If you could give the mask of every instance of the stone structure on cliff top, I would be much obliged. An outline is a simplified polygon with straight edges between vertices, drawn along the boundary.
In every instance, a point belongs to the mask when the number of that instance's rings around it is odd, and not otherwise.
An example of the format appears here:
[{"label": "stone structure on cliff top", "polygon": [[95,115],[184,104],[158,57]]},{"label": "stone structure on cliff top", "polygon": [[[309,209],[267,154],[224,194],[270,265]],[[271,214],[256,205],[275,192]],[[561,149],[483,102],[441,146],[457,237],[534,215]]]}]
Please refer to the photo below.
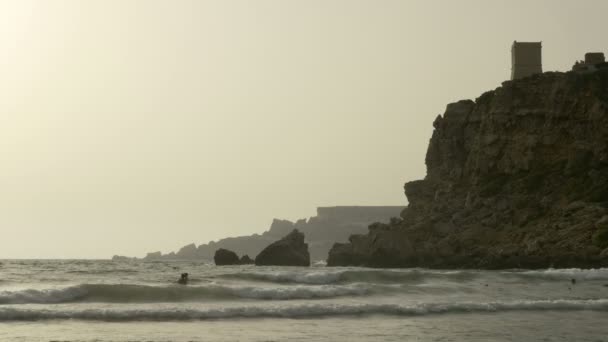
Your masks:
[{"label": "stone structure on cliff top", "polygon": [[600,52],[590,52],[585,54],[584,60],[580,61],[576,61],[572,68],[572,72],[573,71],[581,73],[585,73],[594,72],[600,69],[604,69],[608,68],[608,63],[606,63],[604,53]]},{"label": "stone structure on cliff top", "polygon": [[336,243],[329,253],[328,265],[359,265],[379,267],[446,267],[487,268],[608,267],[608,69],[599,69],[592,73],[545,73],[506,82],[494,91],[486,92],[474,101],[466,100],[448,105],[444,114],[437,117],[433,123],[434,129],[426,155],[427,174],[425,179],[405,183],[405,191],[410,205],[402,213],[400,222],[371,225],[367,234],[350,236],[349,243]]},{"label": "stone structure on cliff top", "polygon": [[533,75],[542,73],[542,42],[520,42],[514,41],[511,49],[512,67],[511,80],[521,79]]}]

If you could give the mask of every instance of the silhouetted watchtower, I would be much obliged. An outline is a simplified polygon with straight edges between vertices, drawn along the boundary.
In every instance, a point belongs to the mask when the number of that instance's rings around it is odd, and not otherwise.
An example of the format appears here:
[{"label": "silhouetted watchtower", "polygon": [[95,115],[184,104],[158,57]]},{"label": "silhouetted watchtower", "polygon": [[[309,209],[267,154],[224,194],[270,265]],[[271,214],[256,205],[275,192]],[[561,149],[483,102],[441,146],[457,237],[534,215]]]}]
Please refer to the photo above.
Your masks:
[{"label": "silhouetted watchtower", "polygon": [[514,41],[512,47],[512,68],[511,79],[514,80],[530,76],[535,74],[542,73],[542,57],[541,53],[542,47],[542,42],[520,42]]},{"label": "silhouetted watchtower", "polygon": [[604,53],[600,52],[590,52],[585,54],[585,64],[594,65],[605,63],[605,58]]}]

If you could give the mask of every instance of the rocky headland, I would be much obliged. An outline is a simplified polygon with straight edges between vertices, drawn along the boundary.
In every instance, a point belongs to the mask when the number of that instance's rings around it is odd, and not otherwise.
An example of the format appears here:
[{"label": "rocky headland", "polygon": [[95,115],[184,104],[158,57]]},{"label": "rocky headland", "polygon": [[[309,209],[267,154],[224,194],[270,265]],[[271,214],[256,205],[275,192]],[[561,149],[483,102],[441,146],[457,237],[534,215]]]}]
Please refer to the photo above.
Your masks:
[{"label": "rocky headland", "polygon": [[159,252],[149,253],[142,259],[147,261],[162,260],[212,260],[216,251],[221,248],[233,251],[238,254],[254,256],[259,254],[265,247],[283,237],[295,229],[305,234],[312,260],[326,260],[329,250],[335,242],[346,242],[351,234],[363,234],[367,232],[367,227],[374,222],[389,222],[392,217],[398,217],[405,206],[338,206],[336,207],[317,207],[317,215],[312,217],[294,222],[287,220],[274,219],[269,229],[261,234],[227,238],[197,246],[193,243],[182,247],[179,251],[166,254]]},{"label": "rocky headland", "polygon": [[444,114],[437,117],[433,123],[434,129],[426,155],[427,176],[423,179],[406,183],[404,189],[410,205],[401,214],[401,220],[370,225],[368,234],[351,235],[348,243],[335,243],[329,254],[328,265],[352,265],[384,267],[485,268],[608,267],[608,71],[602,70],[594,73],[545,73],[519,80],[504,82],[501,87],[483,94],[474,101],[466,100],[448,105]]}]

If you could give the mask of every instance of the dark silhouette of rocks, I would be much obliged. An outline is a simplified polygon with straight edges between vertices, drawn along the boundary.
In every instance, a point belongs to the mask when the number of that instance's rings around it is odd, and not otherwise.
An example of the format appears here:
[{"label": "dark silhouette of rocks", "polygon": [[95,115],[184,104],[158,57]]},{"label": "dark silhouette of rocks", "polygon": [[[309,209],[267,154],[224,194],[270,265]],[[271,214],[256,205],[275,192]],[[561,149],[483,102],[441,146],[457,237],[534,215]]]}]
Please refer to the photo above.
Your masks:
[{"label": "dark silhouette of rocks", "polygon": [[238,255],[234,252],[226,249],[220,248],[215,252],[214,259],[215,264],[219,266],[228,265],[236,265],[240,264],[240,261]]},{"label": "dark silhouette of rocks", "polygon": [[307,219],[302,219],[295,222],[284,220],[274,219],[269,229],[261,234],[227,238],[197,246],[193,244],[183,247],[176,253],[161,254],[160,252],[150,253],[143,260],[212,260],[216,251],[220,248],[231,250],[238,254],[257,255],[260,251],[271,243],[286,235],[294,229],[297,229],[305,234],[312,260],[326,260],[329,249],[336,242],[346,242],[351,234],[363,234],[367,232],[367,227],[373,222],[389,222],[390,218],[399,216],[405,206],[340,206],[336,207],[317,207],[317,215]]},{"label": "dark silhouette of rocks", "polygon": [[402,212],[401,220],[371,225],[367,234],[352,235],[347,243],[335,243],[329,254],[328,265],[359,265],[377,267],[402,267],[485,268],[608,267],[608,69],[591,73],[544,73],[513,81],[504,82],[500,88],[485,93],[474,101],[468,100],[447,105],[446,113],[433,121],[434,130],[426,155],[427,174],[424,179],[405,183],[405,191],[410,206]]},{"label": "dark silhouette of rocks", "polygon": [[214,257],[214,261],[217,266],[234,265],[245,265],[252,264],[255,262],[247,255],[243,255],[240,259],[235,252],[226,249],[220,248],[215,253]]},{"label": "dark silhouette of rocks", "polygon": [[239,264],[244,265],[250,264],[254,264],[254,260],[252,259],[247,255],[244,255],[240,258],[239,263]]},{"label": "dark silhouette of rocks", "polygon": [[304,241],[305,239],[304,234],[295,229],[281,239],[269,245],[258,254],[255,259],[255,265],[260,266],[310,266],[310,257],[308,249],[308,245]]}]

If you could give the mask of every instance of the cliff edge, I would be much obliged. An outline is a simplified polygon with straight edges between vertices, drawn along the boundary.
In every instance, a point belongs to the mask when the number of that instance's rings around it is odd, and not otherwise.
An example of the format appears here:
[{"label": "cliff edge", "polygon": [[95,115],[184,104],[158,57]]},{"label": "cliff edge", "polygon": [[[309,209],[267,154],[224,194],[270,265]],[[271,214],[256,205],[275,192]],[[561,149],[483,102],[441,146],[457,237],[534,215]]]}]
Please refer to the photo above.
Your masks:
[{"label": "cliff edge", "polygon": [[347,243],[336,243],[329,252],[328,265],[356,265],[376,267],[499,268],[590,267],[608,266],[608,70],[592,73],[545,73],[515,81],[508,81],[494,91],[486,92],[474,101],[468,100],[448,105],[444,115],[436,118],[426,157],[427,174],[425,179],[406,183],[404,189],[410,205],[401,214],[402,219],[386,224],[372,224],[367,235],[352,235]]}]

